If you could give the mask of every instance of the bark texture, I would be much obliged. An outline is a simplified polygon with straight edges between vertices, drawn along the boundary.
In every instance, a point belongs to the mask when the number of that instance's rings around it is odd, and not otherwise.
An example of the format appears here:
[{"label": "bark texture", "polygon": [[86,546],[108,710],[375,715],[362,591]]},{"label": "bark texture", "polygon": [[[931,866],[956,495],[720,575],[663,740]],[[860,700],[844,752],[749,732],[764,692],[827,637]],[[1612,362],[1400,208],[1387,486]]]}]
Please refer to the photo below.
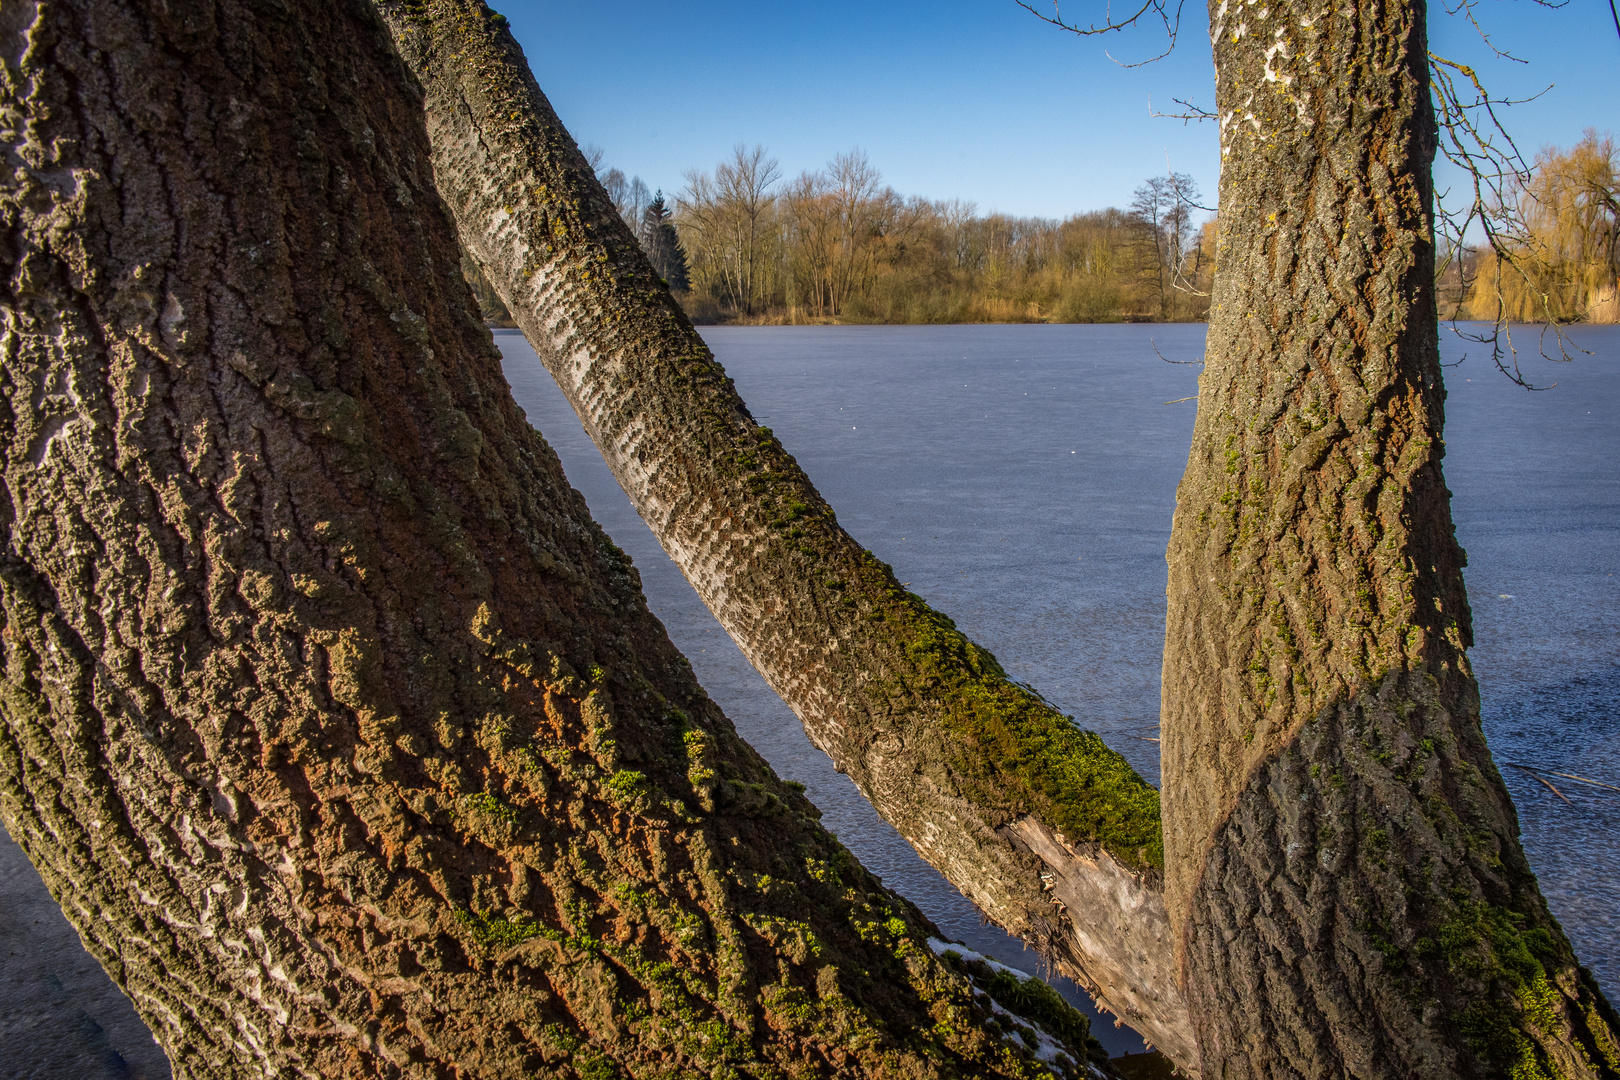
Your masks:
[{"label": "bark texture", "polygon": [[419,94],[372,8],[357,0],[4,0],[0,29],[0,811],[91,950],[133,999],[183,1077],[882,1076],[1031,1075],[1034,1065],[986,1025],[992,1007],[923,943],[933,928],[858,866],[817,823],[815,810],[736,737],[646,608],[634,567],[597,527],[510,395],[460,272],[454,227],[433,189]]},{"label": "bark texture", "polygon": [[1362,4],[1221,2],[1210,4],[1222,157],[1219,263],[1195,435],[1172,532],[1162,720],[1167,892],[1205,1077],[1563,1077],[1620,1075],[1615,1017],[1546,908],[1519,843],[1517,817],[1481,735],[1478,691],[1466,658],[1471,622],[1441,468],[1443,399],[1434,304],[1430,168],[1434,147],[1422,0]]},{"label": "bark texture", "polygon": [[[1160,893],[1158,794],[1098,739],[1006,676],[994,659],[896,581],[891,571],[838,527],[831,509],[767,428],[760,427],[647,261],[536,84],[505,23],[479,0],[378,0],[404,55],[425,88],[436,181],[458,222],[462,240],[566,394],[624,489],[694,588],[839,769],[848,773],[881,814],[993,921],[1032,944],[1186,1068],[1196,1061]],[[1096,871],[1093,918],[1076,922],[1053,891],[1059,878],[1076,880]],[[1128,911],[1112,909],[1121,877],[1133,878],[1143,901]],[[1030,846],[1011,825],[1030,818],[1052,842]]]}]

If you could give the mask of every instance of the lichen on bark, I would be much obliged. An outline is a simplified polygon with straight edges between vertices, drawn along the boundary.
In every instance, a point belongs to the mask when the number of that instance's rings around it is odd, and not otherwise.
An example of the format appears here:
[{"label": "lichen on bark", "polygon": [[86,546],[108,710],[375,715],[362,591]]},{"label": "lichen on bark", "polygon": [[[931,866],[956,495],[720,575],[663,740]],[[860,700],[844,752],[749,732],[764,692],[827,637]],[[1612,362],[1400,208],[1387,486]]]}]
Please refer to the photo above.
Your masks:
[{"label": "lichen on bark", "polygon": [[478,1077],[1035,1075],[1031,1058],[986,1028],[991,1006],[923,944],[934,930],[912,906],[886,890],[819,826],[816,810],[737,737],[647,609],[633,565],[598,528],[504,385],[498,355],[461,276],[454,228],[434,188],[419,99],[373,9],[357,0],[87,0],[0,6],[0,656],[0,813],[87,944],[152,1028],[181,1077]]}]

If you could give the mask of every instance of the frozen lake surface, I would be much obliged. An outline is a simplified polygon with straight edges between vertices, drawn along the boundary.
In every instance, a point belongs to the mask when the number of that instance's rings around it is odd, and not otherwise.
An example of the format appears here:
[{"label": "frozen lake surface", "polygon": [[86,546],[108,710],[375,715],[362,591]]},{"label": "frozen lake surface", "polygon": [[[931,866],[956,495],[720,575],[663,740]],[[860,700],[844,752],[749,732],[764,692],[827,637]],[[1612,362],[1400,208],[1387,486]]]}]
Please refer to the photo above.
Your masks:
[{"label": "frozen lake surface", "polygon": [[[1195,394],[1198,367],[1163,362],[1201,358],[1203,325],[1055,326],[705,328],[703,333],[757,419],[774,430],[836,510],[840,524],[1026,683],[1100,734],[1153,783],[1158,781],[1157,723],[1168,535],[1176,485],[1186,462],[1196,402],[1168,403]],[[1473,651],[1489,742],[1519,808],[1525,843],[1552,908],[1612,999],[1620,999],[1620,792],[1555,779],[1568,804],[1512,762],[1620,785],[1620,421],[1620,327],[1577,329],[1573,364],[1521,357],[1529,381],[1555,389],[1531,394],[1497,373],[1487,356],[1442,328],[1448,390],[1445,467],[1459,536],[1470,557],[1467,576],[1477,639]],[[980,925],[975,911],[887,825],[817,749],[673,568],[618,487],[556,387],[520,335],[497,334],[515,396],[560,454],[571,483],[585,494],[594,515],[637,561],[650,602],[713,696],[781,774],[806,783],[827,824],[863,861],[951,933],[1012,964],[1033,962],[1012,939]]]},{"label": "frozen lake surface", "polygon": [[[1005,664],[1008,670],[1101,734],[1154,783],[1166,544],[1176,482],[1185,463],[1196,402],[1164,403],[1195,394],[1197,369],[1158,359],[1197,360],[1203,347],[1203,326],[985,326],[979,327],[708,328],[703,332],[759,420],[773,429],[837,510],[840,523]],[[1551,905],[1612,999],[1620,999],[1620,793],[1563,781],[1564,803],[1513,762],[1620,785],[1620,344],[1620,328],[1588,328],[1575,339],[1594,353],[1569,366],[1526,361],[1531,380],[1560,386],[1534,395],[1514,387],[1477,354],[1448,371],[1447,476],[1468,568],[1487,735],[1518,805],[1526,844]],[[640,570],[650,602],[713,696],[782,775],[804,782],[834,832],[885,881],[918,903],[947,933],[1011,964],[1032,967],[1035,958],[990,926],[875,813],[844,776],[837,774],[692,593],[623,496],[555,386],[520,335],[497,333],[514,395],[561,455],[570,480]],[[18,849],[0,833],[0,1079],[74,1080],[168,1076],[167,1066],[130,1008],[84,951]],[[1097,1033],[1114,1054],[1141,1048],[1140,1040],[1099,1023]],[[1442,334],[1449,359],[1462,357],[1461,343]]]}]

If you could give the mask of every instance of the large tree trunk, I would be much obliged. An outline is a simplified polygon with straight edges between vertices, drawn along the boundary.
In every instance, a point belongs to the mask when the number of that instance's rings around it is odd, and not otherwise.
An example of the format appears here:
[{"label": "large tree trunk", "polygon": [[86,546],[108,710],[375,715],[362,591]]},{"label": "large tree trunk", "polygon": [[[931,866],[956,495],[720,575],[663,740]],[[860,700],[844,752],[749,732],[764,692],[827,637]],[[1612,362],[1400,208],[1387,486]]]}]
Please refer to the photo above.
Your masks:
[{"label": "large tree trunk", "polygon": [[817,823],[814,809],[738,739],[647,610],[634,569],[596,526],[504,386],[497,354],[460,276],[454,228],[432,187],[420,102],[376,14],[359,0],[6,0],[0,8],[0,441],[0,812],[85,940],[158,1035],[181,1077],[486,1077],[658,1075],[1027,1075],[1028,1062],[987,1032],[968,985],[926,947],[927,920],[868,876]]},{"label": "large tree trunk", "polygon": [[1205,1077],[1620,1077],[1615,1016],[1547,910],[1519,843],[1516,815],[1481,735],[1478,691],[1465,655],[1471,623],[1442,472],[1442,386],[1434,302],[1430,167],[1435,145],[1422,2],[1211,4],[1222,160],[1219,266],[1195,434],[1172,533],[1162,718],[1167,890]]},{"label": "large tree trunk", "polygon": [[755,423],[724,372],[658,279],[539,89],[503,20],[478,0],[378,1],[406,58],[425,88],[436,181],[457,219],[462,240],[560,385],[633,503],[699,594],[773,688],[797,712],[809,735],[916,849],[994,921],[1037,947],[1186,1068],[1197,1060],[1179,990],[1161,892],[1157,793],[1103,743],[1005,675],[993,658],[912,593],[836,524],[832,510],[770,432]]}]

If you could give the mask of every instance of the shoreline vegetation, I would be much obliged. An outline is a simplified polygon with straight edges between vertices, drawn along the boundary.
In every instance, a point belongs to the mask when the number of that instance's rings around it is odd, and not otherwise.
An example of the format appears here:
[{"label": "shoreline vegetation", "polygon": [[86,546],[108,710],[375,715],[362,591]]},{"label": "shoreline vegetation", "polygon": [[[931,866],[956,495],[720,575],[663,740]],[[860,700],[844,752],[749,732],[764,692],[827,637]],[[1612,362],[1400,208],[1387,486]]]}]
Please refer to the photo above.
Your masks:
[{"label": "shoreline vegetation", "polygon": [[[711,171],[688,170],[685,188],[671,200],[616,168],[603,167],[601,150],[586,149],[600,180],[688,316],[697,325],[805,325],[1206,322],[1216,260],[1216,221],[1189,175],[1176,173],[1148,179],[1136,189],[1129,207],[1082,212],[1060,219],[981,213],[972,202],[904,197],[888,186],[863,152],[852,151],[790,181],[763,147],[740,145]],[[1443,318],[1514,321],[1620,323],[1620,167],[1612,137],[1590,131],[1571,150],[1542,149],[1493,218],[1503,225],[1491,244],[1456,251],[1441,264],[1437,282]],[[490,325],[512,328],[512,318],[470,258],[462,265]]]},{"label": "shoreline vegetation", "polygon": [[[1130,206],[1076,214],[1062,220],[979,212],[972,202],[901,196],[860,150],[838,155],[823,168],[788,180],[763,148],[740,146],[710,171],[689,170],[669,213],[663,195],[615,168],[603,168],[600,151],[585,151],[606,190],[691,320],[698,325],[904,324],[1203,321],[1213,274],[1214,220],[1198,206],[1200,194],[1184,173],[1150,179],[1138,189]],[[469,259],[463,265],[490,323],[511,326],[510,317]],[[667,241],[671,224],[677,243]]]},{"label": "shoreline vegetation", "polygon": [[1201,321],[1206,315],[1214,264],[1214,221],[1195,222],[1200,196],[1193,180],[1182,173],[1148,180],[1136,190],[1131,206],[1076,214],[1061,220],[980,212],[972,202],[905,197],[886,185],[876,167],[859,150],[837,155],[823,168],[787,181],[762,147],[739,146],[710,172],[689,171],[674,217],[688,263],[690,288],[680,299],[692,321],[702,324],[1141,322]]}]

